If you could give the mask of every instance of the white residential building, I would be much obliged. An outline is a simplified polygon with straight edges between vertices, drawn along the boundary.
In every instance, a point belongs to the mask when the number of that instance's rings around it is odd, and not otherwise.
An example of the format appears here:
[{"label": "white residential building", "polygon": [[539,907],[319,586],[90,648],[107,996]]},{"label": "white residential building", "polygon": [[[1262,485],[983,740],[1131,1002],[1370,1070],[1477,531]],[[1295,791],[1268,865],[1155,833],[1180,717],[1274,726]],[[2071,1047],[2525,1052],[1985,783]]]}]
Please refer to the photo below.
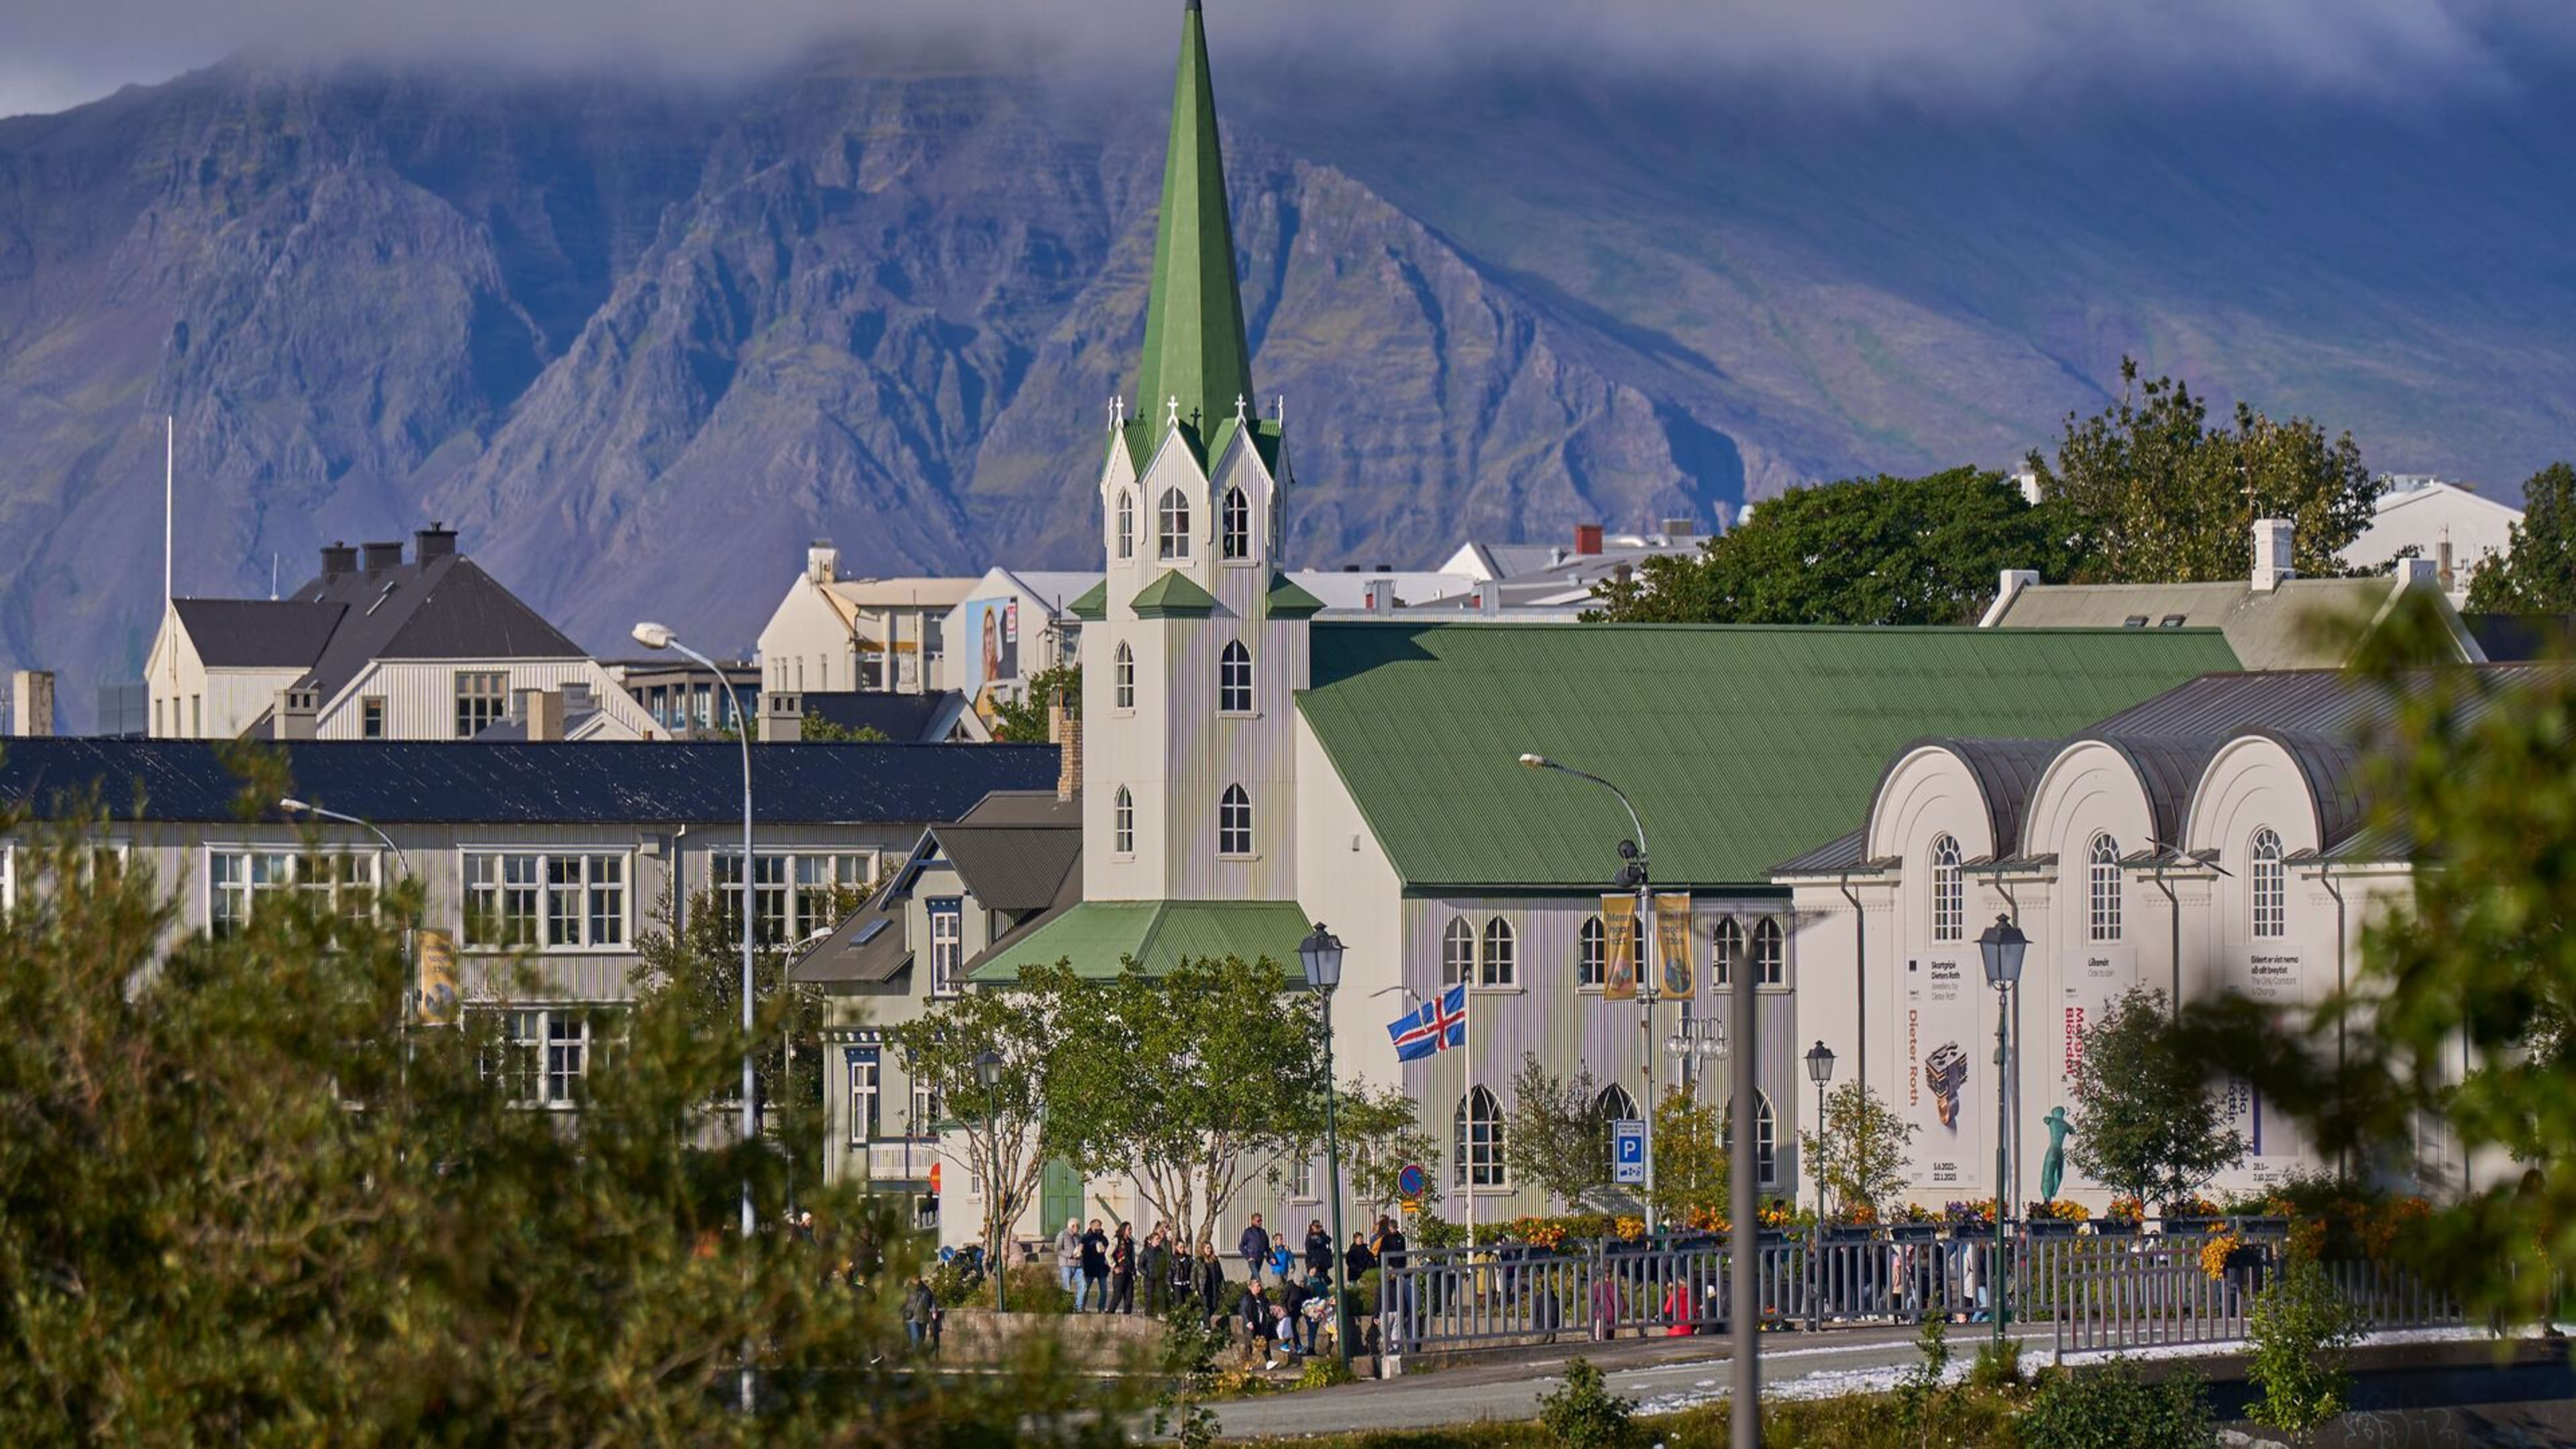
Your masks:
[{"label": "white residential building", "polygon": [[847,579],[839,573],[839,551],[826,539],[809,546],[805,569],[794,580],[757,639],[763,690],[823,694],[856,690],[919,693],[941,688],[946,617],[976,591],[979,579],[927,577]]},{"label": "white residential building", "polygon": [[2371,524],[2340,555],[2350,567],[2381,569],[2403,555],[2432,561],[2440,585],[2457,602],[2464,598],[2477,567],[2510,553],[2512,529],[2523,521],[2525,510],[2484,496],[2465,485],[2426,475],[2387,475]]}]

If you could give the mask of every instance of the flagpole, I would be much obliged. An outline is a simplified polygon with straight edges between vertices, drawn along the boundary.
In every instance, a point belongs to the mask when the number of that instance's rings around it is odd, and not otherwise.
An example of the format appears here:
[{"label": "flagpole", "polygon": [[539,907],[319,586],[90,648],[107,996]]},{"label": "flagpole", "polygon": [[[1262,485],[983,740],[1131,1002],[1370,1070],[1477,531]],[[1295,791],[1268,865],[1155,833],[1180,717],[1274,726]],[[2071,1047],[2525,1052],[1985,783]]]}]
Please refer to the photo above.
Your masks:
[{"label": "flagpole", "polygon": [[[1472,997],[1480,961],[1472,952],[1466,982],[1462,984],[1461,1006],[1463,1067],[1467,1086],[1465,1097],[1469,1111],[1469,1146],[1473,1145],[1473,1123],[1474,1107],[1472,1095],[1476,1087],[1473,1052],[1474,1033]],[[1471,1253],[1476,1244],[1477,1217],[1474,1173],[1471,1162],[1466,1173],[1467,1246]]]}]

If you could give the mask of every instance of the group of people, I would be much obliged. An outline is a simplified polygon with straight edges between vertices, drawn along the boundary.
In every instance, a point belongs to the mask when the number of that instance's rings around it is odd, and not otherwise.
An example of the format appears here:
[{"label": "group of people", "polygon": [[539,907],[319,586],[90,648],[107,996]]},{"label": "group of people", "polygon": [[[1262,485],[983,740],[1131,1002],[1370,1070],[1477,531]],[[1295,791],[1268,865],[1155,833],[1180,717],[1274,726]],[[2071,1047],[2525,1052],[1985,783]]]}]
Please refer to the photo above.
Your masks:
[{"label": "group of people", "polygon": [[1179,1232],[1158,1224],[1139,1242],[1126,1222],[1108,1230],[1100,1219],[1069,1218],[1053,1243],[1059,1282],[1074,1299],[1075,1312],[1134,1314],[1140,1310],[1157,1318],[1192,1304],[1213,1324],[1228,1322],[1270,1361],[1320,1352],[1334,1323],[1333,1298],[1337,1284],[1353,1283],[1382,1264],[1400,1264],[1406,1248],[1405,1236],[1390,1217],[1380,1216],[1375,1233],[1355,1232],[1340,1252],[1320,1220],[1311,1221],[1299,1245],[1267,1227],[1256,1212],[1239,1236],[1236,1252],[1245,1276],[1228,1302],[1232,1281],[1212,1242],[1202,1237],[1193,1248]]}]

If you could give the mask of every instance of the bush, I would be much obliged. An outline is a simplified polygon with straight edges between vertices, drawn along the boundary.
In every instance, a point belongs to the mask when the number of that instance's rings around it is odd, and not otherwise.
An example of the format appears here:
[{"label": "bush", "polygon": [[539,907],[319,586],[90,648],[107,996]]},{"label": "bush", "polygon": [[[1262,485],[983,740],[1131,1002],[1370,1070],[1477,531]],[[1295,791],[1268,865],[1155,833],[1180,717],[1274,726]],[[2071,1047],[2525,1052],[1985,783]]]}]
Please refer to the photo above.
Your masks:
[{"label": "bush", "polygon": [[2179,1367],[2159,1385],[2143,1383],[2133,1360],[2118,1358],[2095,1370],[2046,1375],[2031,1407],[2018,1423],[2021,1440],[2029,1449],[2213,1449],[2218,1442],[2197,1375]]},{"label": "bush", "polygon": [[1352,1286],[1344,1290],[1347,1311],[1354,1320],[1376,1315],[1379,1310],[1382,1279],[1380,1270],[1372,1268],[1360,1276]]},{"label": "bush", "polygon": [[1997,1390],[2021,1383],[2022,1344],[2019,1340],[2007,1339],[1999,1346],[1990,1341],[1980,1349],[1970,1371],[1968,1382],[1972,1388],[1983,1391]]},{"label": "bush", "polygon": [[1625,1449],[1636,1441],[1637,1432],[1632,1420],[1634,1402],[1609,1393],[1601,1370],[1584,1357],[1576,1356],[1567,1362],[1564,1385],[1540,1398],[1540,1423],[1556,1441],[1570,1449]]},{"label": "bush", "polygon": [[985,1282],[985,1275],[978,1269],[969,1268],[967,1260],[962,1257],[932,1264],[922,1276],[942,1308],[955,1308],[970,1303]]},{"label": "bush", "polygon": [[1353,1372],[1335,1356],[1328,1354],[1317,1354],[1307,1359],[1301,1372],[1296,1387],[1301,1390],[1321,1388],[1356,1382]]},{"label": "bush", "polygon": [[[1049,1265],[1037,1263],[1018,1263],[1008,1269],[1008,1304],[1010,1312],[1060,1315],[1073,1313],[1075,1302],[1074,1295],[1063,1287],[1057,1274]],[[995,1306],[996,1297],[990,1277],[972,1293],[972,1305],[988,1309]]]},{"label": "bush", "polygon": [[2292,1254],[2281,1276],[2258,1296],[2248,1318],[2248,1338],[2254,1350],[2248,1376],[2264,1395],[2248,1412],[2254,1421],[2301,1438],[2345,1411],[2351,1389],[2347,1353],[2360,1337],[2360,1316],[2334,1287],[2317,1261],[2303,1254]]}]

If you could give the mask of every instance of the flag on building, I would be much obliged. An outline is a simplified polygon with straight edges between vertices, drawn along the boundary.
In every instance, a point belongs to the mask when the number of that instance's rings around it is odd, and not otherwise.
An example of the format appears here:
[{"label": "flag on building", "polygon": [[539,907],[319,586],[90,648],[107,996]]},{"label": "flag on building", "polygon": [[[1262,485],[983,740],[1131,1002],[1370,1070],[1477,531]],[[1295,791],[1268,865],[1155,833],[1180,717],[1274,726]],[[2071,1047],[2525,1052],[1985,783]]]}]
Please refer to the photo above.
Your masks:
[{"label": "flag on building", "polygon": [[1467,1006],[1465,985],[1448,987],[1435,1001],[1426,1003],[1387,1026],[1400,1061],[1412,1061],[1464,1044]]}]

